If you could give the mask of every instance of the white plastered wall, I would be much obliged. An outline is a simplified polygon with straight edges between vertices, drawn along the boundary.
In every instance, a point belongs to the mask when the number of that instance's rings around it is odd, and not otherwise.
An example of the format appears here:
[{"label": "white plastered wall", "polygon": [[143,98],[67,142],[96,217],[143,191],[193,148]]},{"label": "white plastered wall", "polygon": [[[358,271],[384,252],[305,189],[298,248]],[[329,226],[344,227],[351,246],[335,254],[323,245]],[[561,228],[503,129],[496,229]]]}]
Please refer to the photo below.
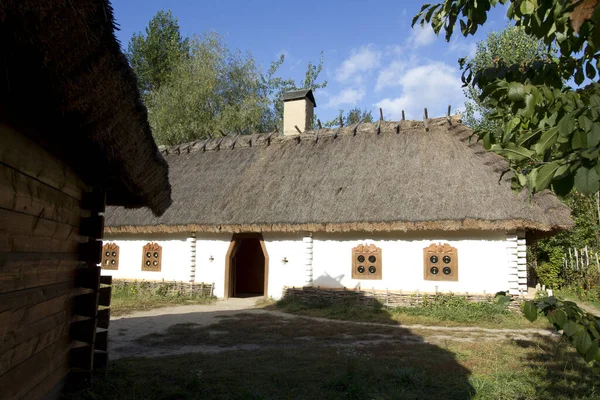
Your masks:
[{"label": "white plastered wall", "polygon": [[[413,292],[422,292],[487,293],[491,294],[508,290],[508,258],[505,232],[417,232],[415,233],[363,234],[313,234],[313,286],[340,288],[340,287]],[[423,249],[433,243],[449,243],[458,250],[458,281],[435,281],[423,280]],[[352,279],[352,248],[363,243],[374,244],[382,249],[382,280],[364,280]]]},{"label": "white plastered wall", "polygon": [[[447,292],[492,293],[508,290],[513,264],[510,241],[516,239],[504,232],[418,232],[414,233],[312,233],[312,241],[307,240],[309,233],[264,233],[263,238],[269,259],[268,296],[280,299],[284,286],[302,287],[308,282],[307,275],[311,270],[313,286],[327,288],[355,288],[412,292]],[[125,279],[190,281],[192,250],[189,239],[191,234],[149,235],[105,235],[105,242],[116,242],[120,247],[119,271],[103,270],[103,274]],[[216,297],[224,297],[226,256],[233,234],[196,233],[195,248],[195,282],[214,283]],[[450,243],[458,249],[459,277],[458,282],[436,281],[423,280],[423,249],[433,243]],[[352,248],[365,243],[374,244],[382,249],[382,280],[362,280],[352,279]],[[151,240],[163,246],[162,272],[141,272],[142,247]],[[312,270],[307,265],[307,260],[312,260]]]},{"label": "white plastered wall", "polygon": [[[140,234],[138,235],[105,235],[103,240],[104,244],[109,243],[116,243],[119,247],[119,265],[118,270],[114,270],[102,269],[102,275],[110,275],[118,279],[131,279],[151,281],[160,281],[160,280],[189,282],[191,269],[190,260],[190,245],[187,240],[190,235],[182,234]],[[162,258],[161,271],[142,271],[142,259],[143,247],[150,242],[155,242],[162,246]]]}]

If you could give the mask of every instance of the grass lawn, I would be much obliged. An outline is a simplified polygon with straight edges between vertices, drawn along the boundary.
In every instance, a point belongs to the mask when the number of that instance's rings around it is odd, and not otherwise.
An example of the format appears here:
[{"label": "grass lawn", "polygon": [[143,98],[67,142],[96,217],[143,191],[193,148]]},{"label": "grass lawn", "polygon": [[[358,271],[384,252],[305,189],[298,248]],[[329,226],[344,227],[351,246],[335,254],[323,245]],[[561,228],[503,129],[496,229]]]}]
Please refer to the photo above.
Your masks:
[{"label": "grass lawn", "polygon": [[139,337],[139,342],[153,348],[168,349],[184,345],[208,346],[212,351],[154,358],[132,358],[113,361],[105,373],[97,373],[91,388],[70,388],[65,397],[71,400],[96,399],[471,399],[559,399],[590,398],[598,393],[599,380],[568,344],[555,337],[530,335],[520,337],[490,336],[483,332],[411,330],[396,326],[378,326],[332,321],[318,321],[297,317],[285,317],[270,313],[258,314],[245,313],[220,318],[216,324],[205,326],[190,324],[174,325],[165,332]]},{"label": "grass lawn", "polygon": [[375,322],[404,325],[451,326],[476,326],[490,328],[526,329],[531,328],[552,328],[545,318],[539,318],[536,322],[532,323],[525,319],[520,313],[494,303],[471,303],[459,297],[440,295],[439,299],[423,306],[413,307],[401,307],[390,309],[380,306],[364,306],[355,302],[338,303],[312,302],[301,302],[293,300],[280,300],[269,307],[294,314],[301,315],[354,321]]},{"label": "grass lawn", "polygon": [[113,285],[110,309],[112,316],[116,316],[125,315],[135,311],[141,311],[170,306],[196,304],[209,304],[215,301],[215,297],[195,296],[177,293],[173,294],[169,294],[159,291],[147,289],[142,281],[141,283],[122,285]]}]

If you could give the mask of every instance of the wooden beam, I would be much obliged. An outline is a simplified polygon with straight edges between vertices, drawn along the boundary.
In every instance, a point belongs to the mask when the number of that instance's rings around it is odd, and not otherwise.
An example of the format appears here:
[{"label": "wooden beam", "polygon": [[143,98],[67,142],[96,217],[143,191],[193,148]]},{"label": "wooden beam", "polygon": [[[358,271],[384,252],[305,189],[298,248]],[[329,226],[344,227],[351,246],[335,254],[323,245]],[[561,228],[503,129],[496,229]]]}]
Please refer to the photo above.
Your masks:
[{"label": "wooden beam", "polygon": [[90,345],[81,346],[70,349],[69,354],[69,365],[70,369],[77,369],[85,371],[91,371],[93,367],[93,358],[94,348],[93,344],[88,344]]},{"label": "wooden beam", "polygon": [[24,328],[43,319],[61,312],[69,308],[70,296],[69,292],[57,297],[43,299],[40,303],[24,308],[7,310],[0,313],[0,335],[1,335]]},{"label": "wooden beam", "polygon": [[5,373],[2,377],[3,388],[2,389],[2,398],[7,400],[24,398],[25,394],[29,392],[42,382],[58,368],[66,362],[68,356],[70,340],[67,335],[58,341],[42,350],[34,356]]},{"label": "wooden beam", "polygon": [[384,120],[383,115],[383,113],[382,108],[379,108],[380,114],[380,120],[382,121]]},{"label": "wooden beam", "polygon": [[428,111],[427,109],[428,108],[424,108],[424,123],[425,131],[429,131]]},{"label": "wooden beam", "polygon": [[101,268],[96,266],[89,266],[84,268],[80,268],[77,272],[77,286],[94,290],[94,291],[98,291],[100,287],[100,280]]},{"label": "wooden beam", "polygon": [[45,378],[22,398],[26,399],[59,398],[66,380],[69,371],[67,362],[64,362],[63,364],[55,368],[50,375]]},{"label": "wooden beam", "polygon": [[102,284],[111,285],[112,283],[112,276],[110,275],[102,275],[100,278],[100,283]]},{"label": "wooden beam", "polygon": [[109,352],[96,350],[94,353],[94,360],[93,365],[94,369],[103,369],[107,367],[108,365],[108,353]]},{"label": "wooden beam", "polygon": [[104,229],[104,217],[100,215],[95,215],[82,219],[79,231],[79,234],[89,238],[100,239],[103,237]]},{"label": "wooden beam", "polygon": [[83,193],[83,197],[82,199],[81,206],[83,209],[95,212],[99,212],[101,213],[105,211],[106,203],[106,192],[98,189],[91,190],[93,191]]},{"label": "wooden beam", "polygon": [[3,252],[8,252],[21,253],[17,258],[22,257],[24,260],[28,258],[26,254],[48,254],[53,253],[72,254],[76,254],[79,248],[80,242],[75,240],[65,241],[27,235],[20,235],[0,233],[0,259],[16,258]]},{"label": "wooden beam", "polygon": [[317,119],[317,121],[319,129],[322,129],[322,125],[320,119]]},{"label": "wooden beam", "polygon": [[301,134],[302,132],[297,125],[294,126],[295,128],[298,132],[299,133]]},{"label": "wooden beam", "polygon": [[403,109],[401,113],[402,115],[402,121],[406,120],[405,119],[405,112]]},{"label": "wooden beam", "polygon": [[79,236],[77,227],[46,219],[40,216],[38,217],[0,208],[0,224],[3,228],[1,233],[6,233],[17,236],[28,236],[40,238],[45,238],[63,241],[79,240]]},{"label": "wooden beam", "polygon": [[111,296],[112,288],[110,287],[103,287],[99,289],[99,299],[98,304],[102,306],[106,306],[106,307],[110,306],[111,300]]},{"label": "wooden beam", "polygon": [[95,338],[96,328],[96,318],[89,318],[82,320],[76,321],[71,324],[69,331],[70,337],[74,340],[87,343],[93,343]]},{"label": "wooden beam", "polygon": [[65,166],[65,163],[52,155],[41,146],[10,127],[4,123],[0,123],[0,163],[11,167],[37,180],[45,183],[81,201],[83,192],[88,189],[75,172]]},{"label": "wooden beam", "polygon": [[97,327],[99,328],[108,329],[110,324],[110,310],[109,308],[106,308],[98,310],[97,315]]},{"label": "wooden beam", "polygon": [[99,330],[96,332],[95,349],[98,350],[103,351],[107,351],[108,349],[108,331],[106,330]]},{"label": "wooden beam", "polygon": [[67,310],[64,310],[57,313],[19,328],[4,333],[3,336],[4,340],[0,344],[0,354],[4,354],[21,344],[30,340],[35,339],[46,332],[48,332],[60,327],[67,333],[70,318],[67,317]]},{"label": "wooden beam", "polygon": [[73,308],[74,314],[86,317],[96,317],[98,306],[98,302],[99,296],[97,292],[76,296],[73,300]]},{"label": "wooden beam", "polygon": [[81,263],[76,260],[44,259],[29,261],[7,260],[0,260],[0,293],[6,293],[14,291],[43,286],[75,280]]},{"label": "wooden beam", "polygon": [[15,211],[37,217],[41,216],[46,219],[78,227],[82,214],[78,200],[42,182],[36,180],[6,165],[0,164],[0,208]]},{"label": "wooden beam", "polygon": [[85,261],[90,265],[96,265],[101,263],[102,255],[102,241],[89,241],[91,242],[80,243],[78,251],[81,261]]}]

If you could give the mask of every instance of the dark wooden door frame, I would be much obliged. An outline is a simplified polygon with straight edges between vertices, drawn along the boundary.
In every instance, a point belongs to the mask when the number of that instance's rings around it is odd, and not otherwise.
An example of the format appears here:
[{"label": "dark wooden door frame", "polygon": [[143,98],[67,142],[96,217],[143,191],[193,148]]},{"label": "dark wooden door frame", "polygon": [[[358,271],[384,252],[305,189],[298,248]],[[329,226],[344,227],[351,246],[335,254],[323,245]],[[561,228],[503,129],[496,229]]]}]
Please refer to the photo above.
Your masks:
[{"label": "dark wooden door frame", "polygon": [[226,256],[225,273],[224,296],[225,299],[232,297],[233,293],[232,274],[231,270],[233,266],[232,259],[242,241],[246,239],[258,239],[264,256],[264,297],[268,299],[269,258],[262,234],[258,233],[237,233],[233,235]]}]

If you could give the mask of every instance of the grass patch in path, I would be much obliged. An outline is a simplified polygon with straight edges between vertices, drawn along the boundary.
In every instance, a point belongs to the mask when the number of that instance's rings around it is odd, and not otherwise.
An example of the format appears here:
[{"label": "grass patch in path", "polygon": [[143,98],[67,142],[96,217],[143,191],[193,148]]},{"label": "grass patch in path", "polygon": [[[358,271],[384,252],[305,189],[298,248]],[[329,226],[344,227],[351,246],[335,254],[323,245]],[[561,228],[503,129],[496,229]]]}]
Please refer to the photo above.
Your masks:
[{"label": "grass patch in path", "polygon": [[475,326],[489,328],[525,329],[530,328],[551,328],[550,324],[544,319],[539,319],[534,323],[529,322],[518,312],[512,311],[499,304],[482,302],[476,303],[469,302],[463,298],[457,296],[441,295],[438,298],[423,305],[412,307],[400,307],[388,309],[379,304],[372,306],[367,306],[355,301],[339,302],[329,302],[321,300],[303,301],[284,299],[276,303],[274,307],[282,311],[294,314],[352,321],[371,322],[406,325],[455,326]]},{"label": "grass patch in path", "polygon": [[180,305],[201,304],[210,304],[215,302],[215,298],[211,297],[175,292],[167,292],[161,289],[153,289],[141,282],[131,283],[116,284],[112,286],[112,294],[110,307],[112,316],[126,315],[135,311],[141,311],[170,306]]}]

